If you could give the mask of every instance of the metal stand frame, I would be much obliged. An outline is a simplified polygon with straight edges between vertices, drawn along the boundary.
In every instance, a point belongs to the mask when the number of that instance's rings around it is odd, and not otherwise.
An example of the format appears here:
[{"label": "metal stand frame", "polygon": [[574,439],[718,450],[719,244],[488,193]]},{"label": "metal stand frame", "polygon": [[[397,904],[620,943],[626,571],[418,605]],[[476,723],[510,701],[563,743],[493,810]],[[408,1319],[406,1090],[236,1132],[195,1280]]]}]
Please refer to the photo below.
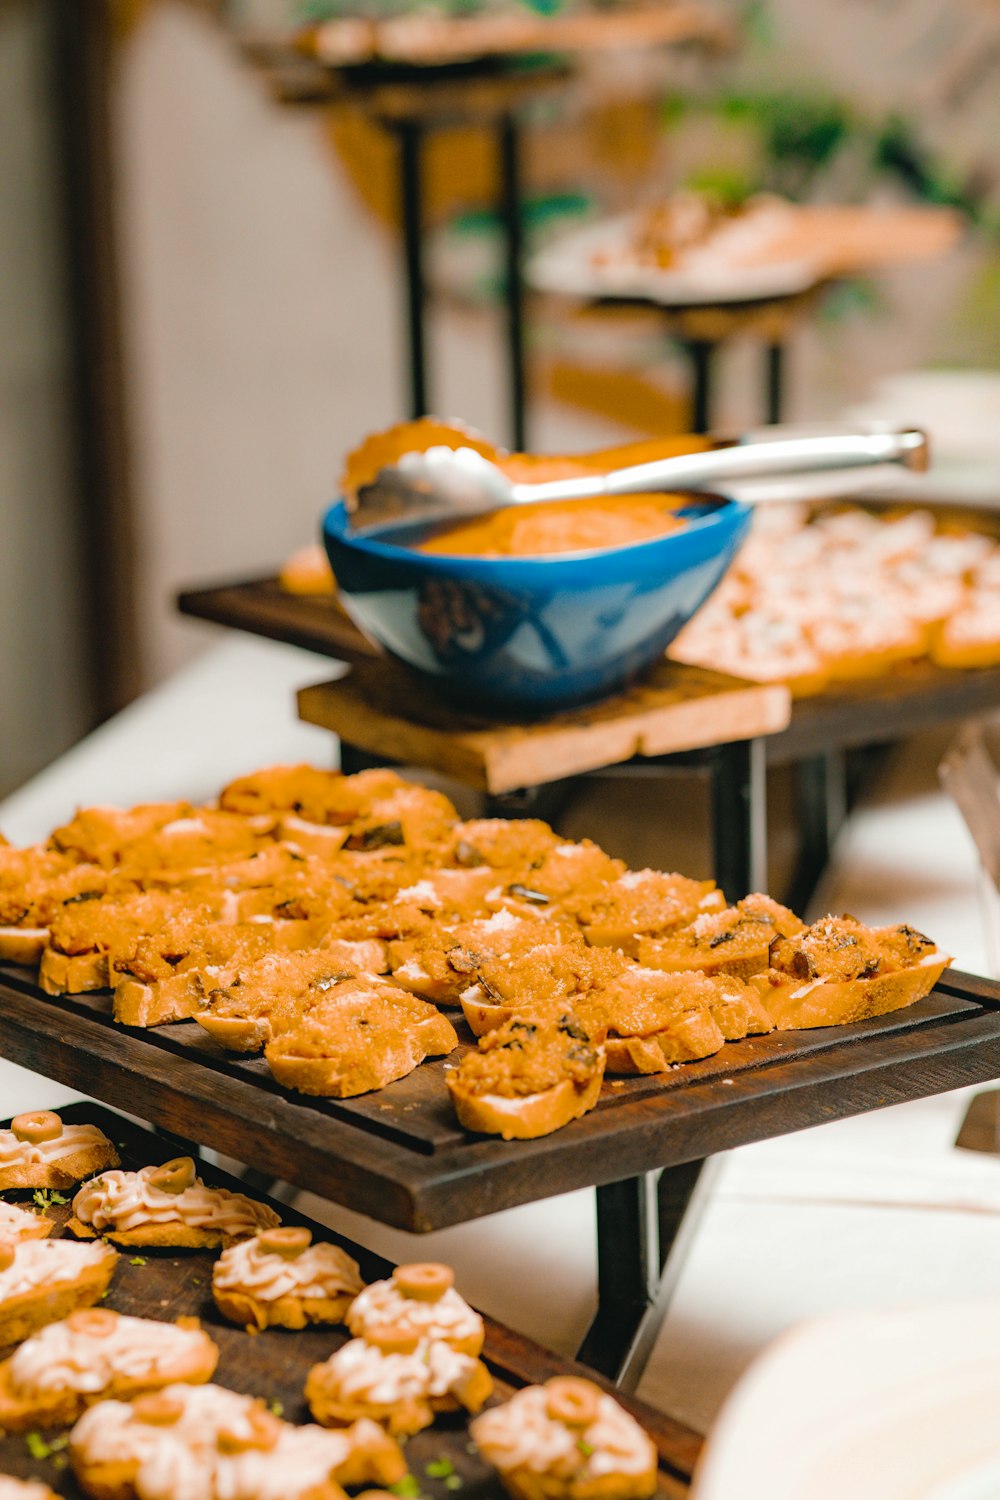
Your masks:
[{"label": "metal stand frame", "polygon": [[[691,395],[691,432],[701,434],[712,429],[715,388],[715,364],[721,341],[705,339],[685,339],[680,341],[690,363],[692,380]],[[765,345],[764,355],[764,417],[767,424],[777,424],[783,420],[785,389],[785,346],[776,342]]]},{"label": "metal stand frame", "polygon": [[[384,123],[397,135],[399,151],[399,197],[403,242],[402,262],[405,288],[409,414],[414,419],[427,415],[431,408],[426,312],[429,298],[424,260],[424,202],[423,147],[432,125],[410,118]],[[524,318],[523,237],[519,128],[514,112],[502,113],[495,125],[500,181],[497,209],[503,230],[506,315],[505,327],[509,386],[511,446],[517,451],[527,448],[527,385]]]},{"label": "metal stand frame", "polygon": [[607,1377],[625,1392],[635,1392],[657,1338],[707,1202],[716,1165],[714,1161],[695,1161],[596,1188],[598,1309],[578,1353],[579,1360]]},{"label": "metal stand frame", "polygon": [[808,905],[828,864],[834,841],[847,816],[847,786],[844,753],[838,750],[828,750],[795,762],[797,816],[799,839],[799,853],[786,903],[797,911],[803,911]]}]

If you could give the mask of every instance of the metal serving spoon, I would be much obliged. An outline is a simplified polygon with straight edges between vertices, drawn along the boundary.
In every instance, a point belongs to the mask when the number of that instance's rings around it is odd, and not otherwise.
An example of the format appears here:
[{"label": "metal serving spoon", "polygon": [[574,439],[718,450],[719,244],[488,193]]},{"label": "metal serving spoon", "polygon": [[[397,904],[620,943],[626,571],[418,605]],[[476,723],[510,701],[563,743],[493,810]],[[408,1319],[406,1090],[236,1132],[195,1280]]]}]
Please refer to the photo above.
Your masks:
[{"label": "metal serving spoon", "polygon": [[922,472],[929,464],[927,435],[916,429],[865,429],[776,427],[747,433],[735,438],[714,438],[712,449],[668,457],[603,473],[535,483],[513,482],[497,465],[470,447],[433,446],[424,451],[407,453],[359,489],[351,520],[352,531],[362,534],[386,526],[458,521],[503,507],[552,501],[612,497],[649,492],[738,490],[740,497],[754,503],[804,497],[800,486],[790,490],[781,480],[805,476],[816,482],[812,491],[823,496],[854,489],[877,478],[892,477],[897,467]]}]

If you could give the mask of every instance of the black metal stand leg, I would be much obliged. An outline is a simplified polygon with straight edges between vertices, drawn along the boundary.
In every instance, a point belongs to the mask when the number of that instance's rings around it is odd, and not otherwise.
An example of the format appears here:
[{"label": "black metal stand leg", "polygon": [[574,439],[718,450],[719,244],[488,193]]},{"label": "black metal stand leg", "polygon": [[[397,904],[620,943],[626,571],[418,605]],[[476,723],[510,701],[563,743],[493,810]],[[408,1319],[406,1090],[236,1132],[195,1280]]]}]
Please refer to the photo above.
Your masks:
[{"label": "black metal stand leg", "polygon": [[578,1354],[580,1360],[611,1379],[618,1376],[639,1325],[657,1293],[660,1270],[656,1174],[649,1173],[596,1188],[598,1305],[595,1316]]},{"label": "black metal stand leg", "polygon": [[527,446],[526,423],[526,380],[523,313],[524,293],[522,271],[523,236],[518,129],[515,118],[509,114],[501,117],[498,128],[500,159],[500,213],[504,231],[505,263],[505,289],[508,351],[511,446],[516,451],[524,451]]},{"label": "black metal stand leg", "polygon": [[730,901],[735,901],[752,892],[767,889],[767,826],[765,749],[763,740],[747,740],[717,747],[712,754],[710,764],[713,850],[715,879]]},{"label": "black metal stand leg", "polygon": [[505,793],[484,796],[481,815],[485,818],[535,818],[552,823],[556,823],[575,793],[579,778],[565,779]]},{"label": "black metal stand leg", "polygon": [[713,362],[717,344],[706,340],[687,340],[684,344],[691,364],[692,382],[691,409],[691,432],[704,433],[710,429],[712,413],[713,383]]},{"label": "black metal stand leg", "polygon": [[784,403],[784,346],[778,343],[771,343],[766,346],[765,355],[765,370],[766,392],[765,419],[768,424],[776,424],[782,422]]},{"label": "black metal stand leg", "polygon": [[695,1162],[596,1188],[598,1283],[598,1310],[578,1354],[580,1361],[615,1381],[623,1390],[634,1390],[646,1365],[675,1288],[707,1194],[705,1163]]},{"label": "black metal stand leg", "polygon": [[340,744],[340,768],[344,775],[354,774],[366,770],[384,766],[391,766],[399,764],[387,757],[374,755],[342,740]]},{"label": "black metal stand leg", "polygon": [[846,784],[843,752],[831,750],[801,760],[795,766],[797,802],[798,857],[787,902],[797,912],[804,911],[812,898],[828,863],[833,843],[846,817]]},{"label": "black metal stand leg", "polygon": [[400,149],[400,194],[406,288],[410,378],[409,405],[411,417],[418,418],[428,412],[428,388],[426,362],[425,319],[426,286],[423,263],[422,127],[414,121],[404,121],[397,126]]}]

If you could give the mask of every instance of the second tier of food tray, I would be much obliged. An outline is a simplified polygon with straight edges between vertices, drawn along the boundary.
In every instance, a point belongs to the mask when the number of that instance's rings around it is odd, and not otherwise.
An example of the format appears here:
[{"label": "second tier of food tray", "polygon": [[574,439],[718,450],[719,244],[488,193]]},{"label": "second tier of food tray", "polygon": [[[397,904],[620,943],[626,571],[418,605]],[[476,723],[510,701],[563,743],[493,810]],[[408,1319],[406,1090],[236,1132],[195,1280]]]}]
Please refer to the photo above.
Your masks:
[{"label": "second tier of food tray", "polygon": [[998,1066],[1000,1015],[991,986],[945,974],[949,957],[905,923],[871,930],[847,916],[807,924],[762,893],[730,905],[712,882],[624,866],[588,840],[571,844],[538,820],[460,820],[446,798],[381,769],[351,777],[307,767],[276,767],[235,779],[207,806],[180,802],[79,810],[38,846],[0,849],[3,966],[0,1052],[12,1060],[123,1106],[188,1139],[210,1140],[240,1159],[391,1223],[423,1230],[585,1185],[607,1182],[806,1125],[993,1076]]}]

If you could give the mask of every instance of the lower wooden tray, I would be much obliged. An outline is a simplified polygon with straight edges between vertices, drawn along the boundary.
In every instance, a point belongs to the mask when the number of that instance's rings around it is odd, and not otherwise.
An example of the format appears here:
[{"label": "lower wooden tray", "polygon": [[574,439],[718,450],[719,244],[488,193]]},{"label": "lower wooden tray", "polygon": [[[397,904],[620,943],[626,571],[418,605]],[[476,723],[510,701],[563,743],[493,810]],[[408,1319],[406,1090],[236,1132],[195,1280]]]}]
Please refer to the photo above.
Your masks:
[{"label": "lower wooden tray", "polygon": [[[240,1058],[219,1049],[193,1021],[143,1032],[114,1024],[109,993],[53,998],[40,991],[24,970],[0,968],[0,1055],[109,1102],[182,1137],[210,1142],[237,1159],[394,1226],[423,1232],[575,1189],[618,1181],[650,1170],[704,1158],[720,1150],[1000,1076],[1000,984],[950,972],[925,1001],[888,1016],[841,1027],[773,1034],[726,1045],[717,1056],[651,1077],[606,1080],[596,1110],[548,1137],[509,1143],[463,1131],[451,1111],[444,1074],[456,1057],[425,1062],[407,1077],[376,1093],[341,1101],[312,1099],[278,1088],[262,1059]],[[456,1015],[463,1050],[472,1045],[472,1035]]]},{"label": "lower wooden tray", "polygon": [[[222,1320],[210,1295],[211,1253],[145,1250],[139,1254],[123,1253],[106,1305],[122,1313],[164,1319],[196,1314],[222,1350],[216,1380],[227,1387],[279,1403],[286,1421],[310,1421],[302,1392],[309,1367],[325,1358],[349,1336],[344,1329],[315,1328],[296,1332],[271,1329],[252,1336]],[[426,1500],[499,1500],[504,1493],[492,1472],[468,1448],[467,1422],[459,1417],[444,1420],[406,1443],[407,1460]],[[516,1389],[558,1373],[577,1373],[613,1389],[590,1371],[554,1355],[488,1318],[485,1358],[495,1379],[497,1396],[506,1400]],[[696,1433],[642,1403],[615,1395],[634,1413],[656,1443],[661,1461],[659,1496],[672,1498],[684,1492],[702,1441]],[[177,1143],[143,1130],[116,1114],[89,1103],[60,1109],[64,1121],[96,1123],[117,1143],[124,1166],[130,1170],[177,1155]],[[56,1452],[46,1459],[33,1458],[23,1435],[0,1435],[0,1474],[43,1479],[69,1500],[83,1500],[57,1441]],[[338,1240],[359,1262],[366,1281],[388,1274],[390,1264],[282,1205],[274,1205],[284,1221],[309,1225],[318,1239]],[[427,1474],[427,1464],[446,1456],[463,1484],[459,1492]],[[199,1173],[210,1183],[246,1191],[243,1184],[203,1162]],[[52,1207],[48,1213],[62,1222],[69,1216],[69,1207]],[[30,1199],[30,1194],[4,1194],[12,1201]],[[12,1351],[0,1347],[0,1359]],[[45,1432],[49,1445],[56,1434]]]}]

